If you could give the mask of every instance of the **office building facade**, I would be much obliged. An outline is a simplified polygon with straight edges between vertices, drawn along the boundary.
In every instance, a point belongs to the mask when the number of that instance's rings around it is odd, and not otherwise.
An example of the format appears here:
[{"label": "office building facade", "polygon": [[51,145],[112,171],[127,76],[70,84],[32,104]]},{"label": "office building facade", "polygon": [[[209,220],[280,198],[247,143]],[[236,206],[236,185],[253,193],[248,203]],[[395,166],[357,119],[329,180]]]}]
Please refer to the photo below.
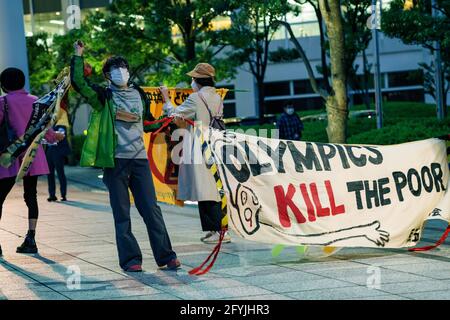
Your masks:
[{"label": "office building facade", "polygon": [[[404,45],[399,39],[390,39],[381,34],[380,41],[380,52],[383,96],[385,100],[423,101],[430,103],[434,102],[432,98],[424,92],[423,79],[423,71],[418,63],[431,61],[432,57],[429,51],[419,46]],[[269,63],[265,79],[266,107],[266,113],[272,114],[281,112],[285,103],[289,100],[293,101],[298,110],[319,108],[323,105],[320,97],[312,91],[304,64],[300,59],[283,63]],[[47,32],[51,34],[62,34],[67,31],[67,24],[73,12],[66,10],[71,6],[75,5],[80,7],[81,18],[93,10],[103,10],[112,0],[23,0],[24,11],[25,33],[30,35],[42,32]],[[223,81],[218,84],[236,90],[229,93],[225,102],[225,113],[227,117],[251,117],[257,115],[257,110],[255,92],[255,82],[251,73],[244,66],[239,69],[235,78],[229,81]],[[302,6],[301,14],[297,16],[287,15],[286,20],[291,24],[295,34],[304,48],[314,70],[321,64],[320,51],[319,28],[313,8],[306,4]],[[281,27],[275,34],[269,49],[276,50],[281,47],[286,49],[293,48],[286,31]],[[357,104],[362,103],[361,92],[350,90],[351,102]],[[373,64],[373,42],[367,49],[368,64]],[[362,59],[360,55],[354,63],[360,66],[358,72],[362,74]],[[80,118],[87,118],[88,110],[81,111]],[[383,0],[383,6],[389,5],[390,0]],[[77,125],[76,131],[80,131],[84,125]],[[316,77],[321,78],[320,74],[316,72]],[[371,87],[370,92],[375,92]]]}]

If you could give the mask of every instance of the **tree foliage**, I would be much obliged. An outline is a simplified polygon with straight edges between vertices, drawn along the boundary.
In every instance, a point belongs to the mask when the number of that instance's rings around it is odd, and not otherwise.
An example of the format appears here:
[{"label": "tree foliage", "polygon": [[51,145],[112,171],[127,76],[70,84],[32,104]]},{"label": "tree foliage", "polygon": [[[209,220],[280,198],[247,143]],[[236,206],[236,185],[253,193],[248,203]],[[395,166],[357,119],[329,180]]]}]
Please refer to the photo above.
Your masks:
[{"label": "tree foliage", "polygon": [[228,55],[231,61],[237,61],[237,64],[245,64],[249,71],[254,76],[256,84],[256,91],[255,95],[257,98],[258,114],[261,122],[263,122],[264,116],[264,81],[269,60],[270,44],[276,31],[279,26],[278,21],[283,18],[289,12],[295,10],[287,1],[281,0],[234,0],[233,3],[238,8],[231,13],[232,27],[227,32],[227,38],[233,49]]},{"label": "tree foliage", "polygon": [[[390,8],[383,12],[382,23],[382,29],[385,34],[391,37],[400,38],[405,44],[420,45],[430,50],[433,54],[435,50],[434,41],[438,42],[441,48],[442,66],[442,78],[448,82],[450,79],[450,0],[437,0],[437,5],[435,8],[438,14],[435,16],[432,15],[431,1],[413,1],[395,0],[390,4]],[[435,67],[433,63],[421,63],[420,65],[424,70],[424,84],[425,92],[435,97],[436,87],[434,76],[435,71]],[[444,99],[445,101],[450,86],[443,83]]]}]

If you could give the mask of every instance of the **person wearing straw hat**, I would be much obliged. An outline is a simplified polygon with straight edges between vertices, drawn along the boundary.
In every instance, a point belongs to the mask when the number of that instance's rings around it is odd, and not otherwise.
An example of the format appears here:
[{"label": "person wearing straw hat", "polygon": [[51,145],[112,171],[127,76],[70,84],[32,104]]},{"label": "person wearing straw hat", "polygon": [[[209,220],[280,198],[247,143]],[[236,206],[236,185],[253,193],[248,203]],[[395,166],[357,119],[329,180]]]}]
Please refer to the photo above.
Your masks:
[{"label": "person wearing straw hat", "polygon": [[[221,228],[221,202],[214,178],[204,162],[202,157],[200,144],[193,133],[192,126],[188,125],[186,130],[172,134],[172,140],[177,140],[183,135],[182,155],[179,159],[178,191],[177,198],[183,201],[197,201],[202,228],[206,235],[200,239],[204,242],[213,244],[218,242]],[[192,120],[204,127],[210,126],[212,118],[223,118],[223,102],[215,87],[215,70],[213,66],[207,63],[200,63],[192,70],[186,74],[192,78],[191,86],[194,91],[183,104],[175,108],[171,102],[167,87],[160,87],[164,102],[164,111],[167,116],[173,116],[177,118]],[[224,236],[223,243],[231,242],[228,232]],[[178,161],[173,157],[174,162]]]}]

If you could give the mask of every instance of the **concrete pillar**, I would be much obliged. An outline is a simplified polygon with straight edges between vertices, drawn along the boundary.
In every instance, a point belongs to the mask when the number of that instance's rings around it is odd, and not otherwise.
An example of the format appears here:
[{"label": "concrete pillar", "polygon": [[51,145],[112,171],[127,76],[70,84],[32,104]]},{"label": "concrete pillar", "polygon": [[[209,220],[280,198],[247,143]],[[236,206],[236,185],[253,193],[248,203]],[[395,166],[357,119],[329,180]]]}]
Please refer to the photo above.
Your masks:
[{"label": "concrete pillar", "polygon": [[15,67],[20,69],[25,73],[26,79],[26,89],[29,90],[29,81],[28,62],[25,35],[23,13],[23,1],[0,0],[0,72],[9,67]]}]

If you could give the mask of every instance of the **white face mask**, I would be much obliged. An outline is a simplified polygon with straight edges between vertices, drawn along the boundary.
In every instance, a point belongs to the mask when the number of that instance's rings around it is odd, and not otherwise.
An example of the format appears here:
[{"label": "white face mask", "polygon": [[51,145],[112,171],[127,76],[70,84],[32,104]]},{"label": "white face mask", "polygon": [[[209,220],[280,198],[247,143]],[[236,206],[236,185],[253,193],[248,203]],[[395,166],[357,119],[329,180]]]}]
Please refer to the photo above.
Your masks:
[{"label": "white face mask", "polygon": [[293,115],[295,113],[295,109],[293,108],[288,108],[287,107],[286,112],[288,115]]},{"label": "white face mask", "polygon": [[197,84],[193,79],[191,85],[191,86],[194,91],[194,92],[198,92],[199,90],[199,88]]},{"label": "white face mask", "polygon": [[116,86],[123,87],[127,85],[130,78],[130,76],[129,71],[125,68],[115,68],[117,69],[113,69],[110,73],[111,80]]}]

